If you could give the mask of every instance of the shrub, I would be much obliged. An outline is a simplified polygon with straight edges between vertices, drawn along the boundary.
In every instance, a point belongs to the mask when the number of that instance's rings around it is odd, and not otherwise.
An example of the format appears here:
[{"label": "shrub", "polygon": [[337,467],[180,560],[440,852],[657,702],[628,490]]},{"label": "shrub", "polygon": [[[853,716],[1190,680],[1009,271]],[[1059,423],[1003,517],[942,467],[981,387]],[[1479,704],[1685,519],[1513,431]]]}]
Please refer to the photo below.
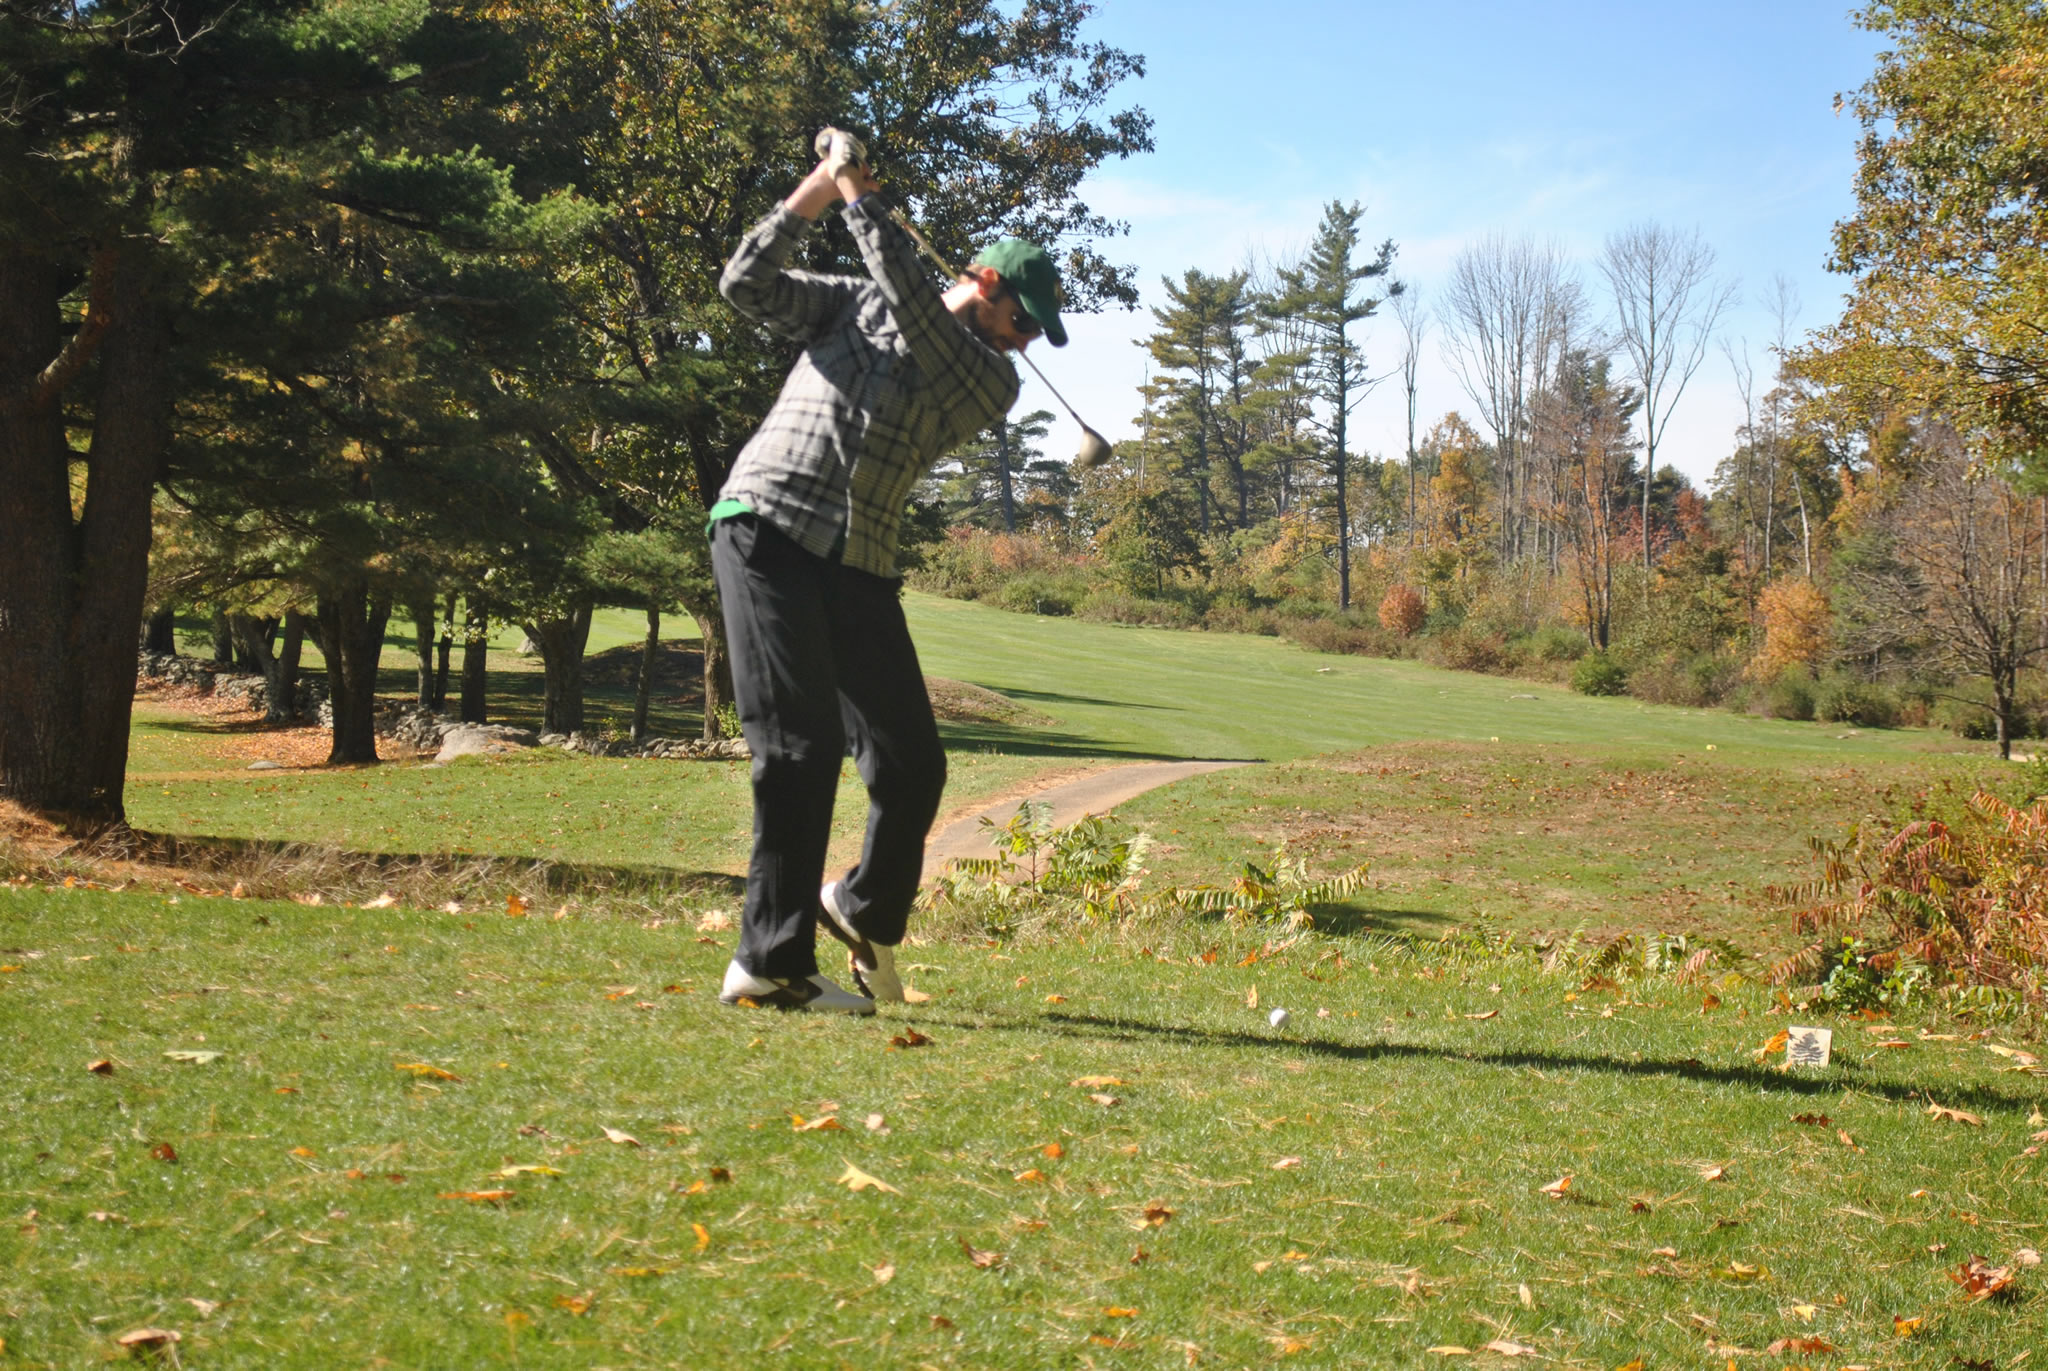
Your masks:
[{"label": "shrub", "polygon": [[991,602],[1001,608],[1015,612],[1054,616],[1072,615],[1075,602],[1085,593],[1077,578],[1061,578],[1035,572],[1015,576],[1004,581],[991,598]]},{"label": "shrub", "polygon": [[1448,669],[1487,673],[1501,673],[1512,664],[1512,657],[1504,637],[1496,634],[1453,628],[1432,635],[1423,642],[1422,657],[1431,663]]},{"label": "shrub", "polygon": [[1383,628],[1404,638],[1413,636],[1422,626],[1427,612],[1421,595],[1406,584],[1396,583],[1387,592],[1378,607],[1378,619]]},{"label": "shrub", "polygon": [[2048,805],[2020,809],[1980,791],[1956,824],[1927,819],[1908,824],[1880,844],[1859,834],[1856,845],[1819,844],[1824,874],[1809,886],[1774,893],[1783,903],[1799,905],[1794,926],[1814,939],[1771,970],[1777,983],[1817,974],[1832,960],[1828,981],[1846,1001],[1912,993],[1921,967],[1955,985],[1995,987],[2039,1009],[2044,1003],[2043,967],[2048,965]]},{"label": "shrub", "polygon": [[1319,618],[1284,621],[1280,629],[1285,636],[1310,651],[1355,655],[1400,657],[1412,655],[1409,643],[1375,624],[1368,625],[1340,617]]},{"label": "shrub", "polygon": [[1816,687],[1813,677],[1802,668],[1793,667],[1782,672],[1765,688],[1762,711],[1770,717],[1789,720],[1808,721],[1814,719]]},{"label": "shrub", "polygon": [[1576,692],[1592,696],[1614,696],[1622,694],[1627,690],[1629,679],[1628,670],[1603,650],[1589,653],[1580,659],[1572,674],[1571,687]]},{"label": "shrub", "polygon": [[1867,728],[1888,728],[1896,726],[1901,710],[1896,694],[1884,686],[1859,680],[1842,673],[1831,673],[1818,682],[1814,702],[1814,717],[1822,721],[1848,723]]},{"label": "shrub", "polygon": [[1585,634],[1561,625],[1548,625],[1538,630],[1527,639],[1528,651],[1538,660],[1554,663],[1576,661],[1586,655],[1590,648]]}]

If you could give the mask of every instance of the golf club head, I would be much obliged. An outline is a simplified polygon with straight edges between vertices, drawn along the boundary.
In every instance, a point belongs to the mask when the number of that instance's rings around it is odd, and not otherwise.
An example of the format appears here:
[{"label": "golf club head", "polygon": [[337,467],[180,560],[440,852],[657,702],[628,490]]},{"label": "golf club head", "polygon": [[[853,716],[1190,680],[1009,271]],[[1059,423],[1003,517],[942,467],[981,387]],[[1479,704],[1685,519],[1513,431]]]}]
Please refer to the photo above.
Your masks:
[{"label": "golf club head", "polygon": [[1091,427],[1083,425],[1081,442],[1074,464],[1084,469],[1099,467],[1109,459],[1113,451],[1112,445]]},{"label": "golf club head", "polygon": [[857,136],[830,126],[819,130],[814,140],[814,152],[819,159],[827,164],[829,172],[835,176],[848,165],[866,165],[867,157],[865,146]]}]

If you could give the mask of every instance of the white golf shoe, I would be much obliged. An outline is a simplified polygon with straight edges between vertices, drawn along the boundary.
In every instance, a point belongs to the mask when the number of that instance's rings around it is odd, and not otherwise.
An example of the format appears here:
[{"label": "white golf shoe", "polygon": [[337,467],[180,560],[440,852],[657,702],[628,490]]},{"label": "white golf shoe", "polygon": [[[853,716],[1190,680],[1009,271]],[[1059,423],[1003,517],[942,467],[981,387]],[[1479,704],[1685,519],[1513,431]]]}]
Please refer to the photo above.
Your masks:
[{"label": "white golf shoe", "polygon": [[843,883],[835,881],[825,885],[820,891],[820,904],[825,916],[824,925],[827,931],[849,947],[854,979],[857,985],[877,1002],[902,1003],[905,998],[901,981],[896,970],[894,948],[873,943],[858,931],[839,904],[844,891]]},{"label": "white golf shoe", "polygon": [[721,1002],[730,1005],[750,1004],[755,1006],[868,1015],[876,1013],[873,999],[850,993],[822,974],[799,979],[778,979],[758,977],[746,971],[735,959],[728,966],[720,995]]}]

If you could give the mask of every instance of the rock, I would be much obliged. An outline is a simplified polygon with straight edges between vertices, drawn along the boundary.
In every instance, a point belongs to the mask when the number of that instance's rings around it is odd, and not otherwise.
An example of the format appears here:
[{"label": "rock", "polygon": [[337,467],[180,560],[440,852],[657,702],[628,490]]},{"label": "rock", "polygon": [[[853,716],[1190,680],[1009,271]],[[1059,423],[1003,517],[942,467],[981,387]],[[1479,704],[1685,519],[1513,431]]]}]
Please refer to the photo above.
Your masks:
[{"label": "rock", "polygon": [[281,763],[272,760],[264,759],[250,764],[246,769],[254,771],[264,771],[285,769]]},{"label": "rock", "polygon": [[444,763],[461,756],[509,752],[534,746],[540,740],[533,731],[505,725],[451,724],[444,727],[440,736],[440,749],[435,758],[435,763]]}]

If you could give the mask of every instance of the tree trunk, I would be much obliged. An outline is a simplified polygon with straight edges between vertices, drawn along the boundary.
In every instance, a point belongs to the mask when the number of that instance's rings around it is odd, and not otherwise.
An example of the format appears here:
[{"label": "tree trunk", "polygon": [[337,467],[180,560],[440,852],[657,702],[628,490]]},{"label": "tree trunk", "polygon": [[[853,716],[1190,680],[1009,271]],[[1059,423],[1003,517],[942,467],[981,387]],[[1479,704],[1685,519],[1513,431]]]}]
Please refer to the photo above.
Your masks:
[{"label": "tree trunk", "polygon": [[150,288],[143,249],[133,242],[102,255],[108,287],[96,293],[91,315],[107,319],[91,378],[92,433],[83,460],[87,475],[82,510],[73,517],[71,467],[80,456],[66,441],[63,300],[65,288],[58,266],[20,242],[0,241],[0,763],[0,796],[71,827],[96,828],[123,820],[123,791],[150,541],[152,492],[169,434],[168,317]]},{"label": "tree trunk", "polygon": [[645,740],[646,734],[646,722],[654,672],[659,649],[659,636],[661,615],[658,607],[650,605],[647,610],[647,633],[636,684],[636,691],[631,730],[632,741],[637,744]]},{"label": "tree trunk", "polygon": [[545,678],[543,732],[560,734],[581,733],[584,727],[582,663],[594,606],[587,600],[575,606],[565,617],[531,622],[523,626],[542,656]]},{"label": "tree trunk", "polygon": [[1013,534],[1016,530],[1013,479],[1009,440],[1010,426],[1005,418],[999,417],[995,425],[997,441],[997,466],[1000,510],[1005,532]]},{"label": "tree trunk", "polygon": [[441,622],[437,646],[438,657],[435,674],[432,708],[438,713],[446,711],[447,703],[456,598],[451,592],[447,602],[446,613]]},{"label": "tree trunk", "polygon": [[146,618],[141,651],[148,653],[177,656],[175,628],[175,607],[165,606]]},{"label": "tree trunk", "polygon": [[375,719],[377,673],[384,631],[391,612],[390,597],[372,594],[361,581],[320,598],[318,616],[320,644],[327,658],[333,740],[328,761],[331,765],[376,764]]},{"label": "tree trunk", "polygon": [[296,609],[287,611],[284,617],[284,638],[270,670],[266,672],[266,722],[278,724],[290,723],[298,717],[300,665],[306,626],[304,616]]},{"label": "tree trunk", "polygon": [[417,703],[421,708],[431,710],[436,708],[435,700],[434,639],[435,616],[433,600],[429,600],[423,604],[415,604],[411,610],[415,628],[418,659],[417,688]]},{"label": "tree trunk", "polygon": [[246,615],[228,614],[229,632],[233,641],[233,657],[237,667],[262,674],[266,680],[266,691],[274,671],[275,659],[270,646],[278,620]]},{"label": "tree trunk", "polygon": [[479,609],[471,608],[466,615],[463,660],[460,693],[460,718],[462,722],[480,724],[487,722],[487,683],[488,619]]},{"label": "tree trunk", "polygon": [[703,661],[703,717],[701,735],[704,740],[716,740],[726,736],[720,717],[721,710],[734,699],[724,622],[716,604],[707,609],[687,605],[699,629]]},{"label": "tree trunk", "polygon": [[231,618],[224,609],[216,608],[212,614],[210,623],[212,643],[211,663],[222,670],[231,670],[235,665],[235,648]]}]

